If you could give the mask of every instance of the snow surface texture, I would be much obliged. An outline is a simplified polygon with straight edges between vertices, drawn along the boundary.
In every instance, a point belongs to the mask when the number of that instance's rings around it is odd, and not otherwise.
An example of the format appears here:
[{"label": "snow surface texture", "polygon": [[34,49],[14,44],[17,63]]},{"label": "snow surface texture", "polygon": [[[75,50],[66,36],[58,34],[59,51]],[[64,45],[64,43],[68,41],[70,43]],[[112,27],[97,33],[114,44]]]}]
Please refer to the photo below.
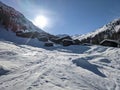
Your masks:
[{"label": "snow surface texture", "polygon": [[[74,46],[64,47],[60,46],[52,47],[37,48],[25,45],[16,45],[10,42],[6,41],[0,41],[0,90],[120,90],[120,49],[118,48],[105,47],[97,46]],[[1,73],[1,71],[3,72],[5,73]]]}]

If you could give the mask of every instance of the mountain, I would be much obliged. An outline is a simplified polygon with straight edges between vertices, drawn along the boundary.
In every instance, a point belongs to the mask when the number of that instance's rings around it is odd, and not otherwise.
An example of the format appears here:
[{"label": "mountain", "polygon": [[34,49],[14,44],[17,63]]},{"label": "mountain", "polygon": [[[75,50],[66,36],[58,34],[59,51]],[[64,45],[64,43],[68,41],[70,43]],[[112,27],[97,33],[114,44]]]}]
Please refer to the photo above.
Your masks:
[{"label": "mountain", "polygon": [[120,19],[116,19],[114,20],[106,25],[105,25],[101,28],[96,30],[96,31],[83,35],[79,35],[73,36],[74,39],[78,39],[83,43],[88,43],[97,44],[101,44],[99,43],[105,39],[118,40],[120,40]]},{"label": "mountain", "polygon": [[[119,37],[120,27],[120,21],[119,19],[115,20],[97,31],[94,32],[86,35],[78,36],[74,36],[74,41],[70,36],[66,35],[59,35],[55,36],[48,33],[40,29],[35,26],[20,13],[14,9],[0,2],[0,90],[120,90],[120,48],[106,47],[94,45],[89,46],[81,45],[81,41],[80,43],[77,39],[84,40],[90,37],[93,39],[97,36],[102,37],[96,39],[100,39],[104,37],[107,38],[111,35],[113,36],[114,34],[114,39],[118,39],[117,34]],[[42,46],[45,43],[40,41],[48,41],[50,40],[60,44],[62,43],[66,45],[66,43],[68,47],[56,44],[55,46],[50,48]],[[40,48],[34,47],[32,46],[37,46]]]},{"label": "mountain", "polygon": [[[35,39],[35,38],[41,41],[44,41],[45,39],[49,39],[53,37],[55,37],[55,36],[48,33],[42,30],[36,26],[30,21],[27,19],[26,19],[24,15],[17,11],[13,8],[6,5],[1,2],[0,3],[0,38],[3,39],[7,38],[8,39],[11,41],[16,42],[17,40],[16,41],[12,40],[10,40],[11,36],[12,38],[14,34],[14,38],[28,38]],[[5,36],[6,34],[6,38]]]}]

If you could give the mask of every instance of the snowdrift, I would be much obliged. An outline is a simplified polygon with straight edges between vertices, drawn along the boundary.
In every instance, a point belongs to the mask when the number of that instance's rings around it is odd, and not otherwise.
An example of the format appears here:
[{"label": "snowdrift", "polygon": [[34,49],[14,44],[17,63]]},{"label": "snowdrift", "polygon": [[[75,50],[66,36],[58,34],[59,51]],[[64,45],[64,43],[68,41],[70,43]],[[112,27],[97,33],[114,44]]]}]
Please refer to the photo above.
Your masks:
[{"label": "snowdrift", "polygon": [[13,43],[6,41],[0,41],[0,66],[5,68],[1,69],[0,70],[8,70],[11,72],[1,75],[0,78],[0,90],[52,90],[120,90],[120,50],[119,48],[115,48],[96,46],[81,46],[83,45],[78,46],[74,46],[64,47],[60,46],[43,48],[37,48],[25,45],[17,45]]}]

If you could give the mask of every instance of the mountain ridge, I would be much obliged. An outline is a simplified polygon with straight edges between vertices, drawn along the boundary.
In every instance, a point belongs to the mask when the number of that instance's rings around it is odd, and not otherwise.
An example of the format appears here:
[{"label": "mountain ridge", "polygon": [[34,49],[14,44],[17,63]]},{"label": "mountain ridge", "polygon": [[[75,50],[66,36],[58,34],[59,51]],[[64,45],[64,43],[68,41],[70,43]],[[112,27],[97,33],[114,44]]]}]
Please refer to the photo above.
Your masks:
[{"label": "mountain ridge", "polygon": [[16,34],[16,36],[24,38],[36,38],[41,41],[41,38],[47,38],[45,39],[49,40],[49,38],[55,37],[55,36],[44,31],[36,26],[30,21],[22,14],[18,11],[11,7],[4,4],[5,3],[0,2],[0,22],[1,26],[3,26],[7,31],[11,31]]},{"label": "mountain ridge", "polygon": [[[9,6],[8,6],[5,4],[1,2],[0,2],[0,12],[1,12],[1,15],[4,14],[7,18],[8,19],[8,24],[11,24],[9,22],[12,22],[13,21],[13,23],[16,23],[16,24],[19,25],[17,26],[18,28],[17,29],[25,29],[26,28],[25,25],[22,27],[19,26],[21,24],[22,19],[25,20],[22,22],[24,25],[26,22],[27,24],[32,24],[32,22],[28,20],[25,17],[23,14],[20,13],[20,12]],[[44,32],[45,32],[34,25],[36,28],[39,29],[39,31]],[[8,16],[6,14],[8,14]],[[21,19],[20,21],[19,19]],[[5,22],[2,22],[5,23]],[[13,30],[15,32],[16,30],[15,31]],[[2,17],[2,16],[1,16]],[[4,20],[3,21],[4,21]],[[10,21],[11,20],[11,21]],[[30,25],[29,26],[30,26]],[[6,26],[7,27],[7,26]],[[24,28],[23,27],[24,27]],[[31,27],[32,28],[32,27]],[[30,30],[30,29],[29,29]]]},{"label": "mountain ridge", "polygon": [[120,18],[116,19],[115,19],[111,22],[105,25],[101,28],[100,28],[93,32],[87,34],[81,35],[73,36],[74,39],[79,39],[82,43],[86,43],[99,44],[102,40],[106,39],[119,40],[120,36]]}]

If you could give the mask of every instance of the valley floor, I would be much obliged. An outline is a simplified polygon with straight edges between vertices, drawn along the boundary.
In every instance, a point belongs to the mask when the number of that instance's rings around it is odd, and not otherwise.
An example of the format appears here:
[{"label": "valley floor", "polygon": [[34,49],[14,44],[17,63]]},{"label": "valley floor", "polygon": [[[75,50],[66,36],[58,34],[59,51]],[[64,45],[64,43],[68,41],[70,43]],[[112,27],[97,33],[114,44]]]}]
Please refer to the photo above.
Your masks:
[{"label": "valley floor", "polygon": [[95,46],[74,46],[64,47],[60,46],[44,48],[37,48],[25,45],[16,45],[12,43],[3,41],[0,41],[0,90],[120,90],[120,49],[118,48],[107,47]]}]

